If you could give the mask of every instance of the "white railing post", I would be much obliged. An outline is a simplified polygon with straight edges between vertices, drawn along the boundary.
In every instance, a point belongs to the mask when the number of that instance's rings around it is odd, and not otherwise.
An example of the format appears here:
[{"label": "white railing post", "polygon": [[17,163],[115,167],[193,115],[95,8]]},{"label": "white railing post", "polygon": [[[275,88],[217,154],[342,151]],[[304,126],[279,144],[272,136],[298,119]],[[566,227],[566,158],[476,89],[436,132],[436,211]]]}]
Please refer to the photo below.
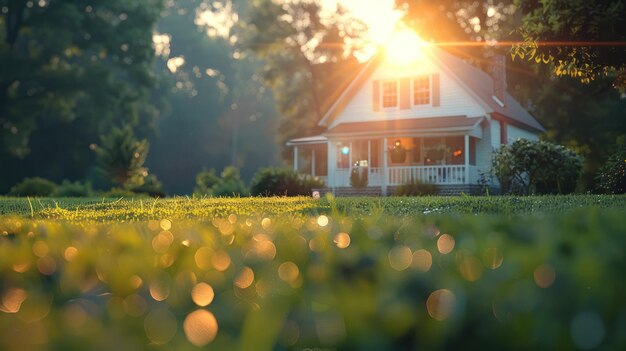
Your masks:
[{"label": "white railing post", "polygon": [[316,175],[316,154],[315,147],[313,147],[312,150],[312,176],[315,177]]},{"label": "white railing post", "polygon": [[294,146],[294,161],[293,165],[295,173],[296,172],[298,172],[298,146]]},{"label": "white railing post", "polygon": [[464,137],[464,146],[465,148],[464,152],[465,158],[465,184],[470,184],[469,162],[469,136],[467,133]]},{"label": "white railing post", "polygon": [[389,180],[388,159],[387,161],[388,156],[387,143],[387,138],[383,138],[383,183],[381,189],[383,197],[387,195],[387,187]]}]

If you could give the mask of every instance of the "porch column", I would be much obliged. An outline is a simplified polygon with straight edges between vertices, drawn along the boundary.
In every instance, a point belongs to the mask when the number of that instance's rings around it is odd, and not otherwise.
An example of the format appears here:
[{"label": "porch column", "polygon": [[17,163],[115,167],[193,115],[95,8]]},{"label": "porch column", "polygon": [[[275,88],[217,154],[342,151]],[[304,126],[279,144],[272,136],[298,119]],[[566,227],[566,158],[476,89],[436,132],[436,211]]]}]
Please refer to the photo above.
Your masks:
[{"label": "porch column", "polygon": [[368,165],[367,169],[368,171],[368,180],[372,181],[371,180],[371,141],[372,140],[368,139],[368,159],[367,157]]},{"label": "porch column", "polygon": [[349,144],[349,168],[351,173],[353,166],[352,162],[353,158],[353,145],[351,141]]},{"label": "porch column", "polygon": [[312,176],[316,177],[316,154],[315,147],[313,147],[312,150]]},{"label": "porch column", "polygon": [[296,172],[298,172],[298,146],[294,146],[294,161],[293,165],[295,173]]},{"label": "porch column", "polygon": [[389,178],[388,169],[388,151],[387,138],[383,138],[383,183],[381,189],[383,197],[387,195],[387,187]]},{"label": "porch column", "polygon": [[465,135],[464,136],[464,141],[465,169],[465,182],[466,184],[470,184],[470,174],[469,165],[470,167],[469,160],[469,135],[467,134]]},{"label": "porch column", "polygon": [[336,161],[337,152],[335,143],[329,140],[327,143],[327,160],[328,164],[327,171],[327,186],[334,192],[335,183]]}]

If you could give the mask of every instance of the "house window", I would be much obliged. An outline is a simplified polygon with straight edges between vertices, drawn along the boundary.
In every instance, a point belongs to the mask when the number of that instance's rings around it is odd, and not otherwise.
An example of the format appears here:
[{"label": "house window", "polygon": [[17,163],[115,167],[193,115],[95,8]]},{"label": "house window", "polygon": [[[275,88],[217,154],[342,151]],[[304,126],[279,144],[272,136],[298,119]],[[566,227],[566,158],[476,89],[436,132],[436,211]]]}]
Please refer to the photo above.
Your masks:
[{"label": "house window", "polygon": [[421,76],[413,79],[413,97],[414,105],[419,105],[430,104],[430,76]]},{"label": "house window", "polygon": [[382,81],[382,108],[390,108],[398,106],[398,80],[391,80],[389,81]]}]

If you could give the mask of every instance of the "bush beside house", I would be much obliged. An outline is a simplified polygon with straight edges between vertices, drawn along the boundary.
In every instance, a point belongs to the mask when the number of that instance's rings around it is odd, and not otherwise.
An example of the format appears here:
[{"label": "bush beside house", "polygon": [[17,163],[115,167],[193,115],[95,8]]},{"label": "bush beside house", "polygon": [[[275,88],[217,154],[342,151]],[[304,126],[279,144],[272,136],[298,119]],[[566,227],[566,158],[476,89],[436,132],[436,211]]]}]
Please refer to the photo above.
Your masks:
[{"label": "bush beside house", "polygon": [[617,149],[614,153],[610,155],[608,159],[601,168],[596,178],[597,186],[598,191],[605,194],[622,194],[626,193],[626,141],[619,144]]},{"label": "bush beside house", "polygon": [[262,168],[252,177],[250,193],[254,196],[298,196],[302,195],[306,196],[311,195],[312,188],[321,188],[325,186],[324,182],[310,175],[305,175],[299,174],[290,169],[284,168],[276,168],[270,167],[268,168]]},{"label": "bush beside house", "polygon": [[203,196],[230,197],[235,197],[246,196],[250,193],[241,179],[239,171],[236,167],[229,166],[224,169],[218,178],[214,169],[201,171],[196,177],[196,186],[194,190],[194,195]]},{"label": "bush beside house", "polygon": [[563,194],[575,192],[582,171],[583,157],[568,149],[563,146],[544,141],[532,141],[524,139],[519,139],[513,143],[502,146],[494,152],[492,159],[492,171],[498,180],[503,194]]}]

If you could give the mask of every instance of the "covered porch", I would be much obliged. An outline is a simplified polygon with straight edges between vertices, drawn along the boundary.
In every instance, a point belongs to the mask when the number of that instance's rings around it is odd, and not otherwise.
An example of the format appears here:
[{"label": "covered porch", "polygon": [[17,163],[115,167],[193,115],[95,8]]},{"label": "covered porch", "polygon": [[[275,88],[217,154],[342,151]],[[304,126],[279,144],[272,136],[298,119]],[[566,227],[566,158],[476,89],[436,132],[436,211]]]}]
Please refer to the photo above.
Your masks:
[{"label": "covered porch", "polygon": [[[325,180],[328,188],[332,191],[343,188],[351,187],[351,173],[356,169],[367,174],[367,186],[380,188],[380,194],[387,194],[391,188],[415,181],[446,186],[459,186],[477,184],[479,176],[476,161],[476,147],[482,136],[479,118],[456,117],[442,119],[431,123],[447,123],[444,128],[428,128],[429,118],[418,121],[421,129],[405,128],[407,124],[415,120],[408,120],[401,123],[385,123],[381,129],[372,123],[355,123],[345,124],[329,130],[325,135],[291,140],[287,144],[294,147],[294,169],[299,172],[312,174]],[[320,156],[327,159],[323,169],[320,168]]]}]

